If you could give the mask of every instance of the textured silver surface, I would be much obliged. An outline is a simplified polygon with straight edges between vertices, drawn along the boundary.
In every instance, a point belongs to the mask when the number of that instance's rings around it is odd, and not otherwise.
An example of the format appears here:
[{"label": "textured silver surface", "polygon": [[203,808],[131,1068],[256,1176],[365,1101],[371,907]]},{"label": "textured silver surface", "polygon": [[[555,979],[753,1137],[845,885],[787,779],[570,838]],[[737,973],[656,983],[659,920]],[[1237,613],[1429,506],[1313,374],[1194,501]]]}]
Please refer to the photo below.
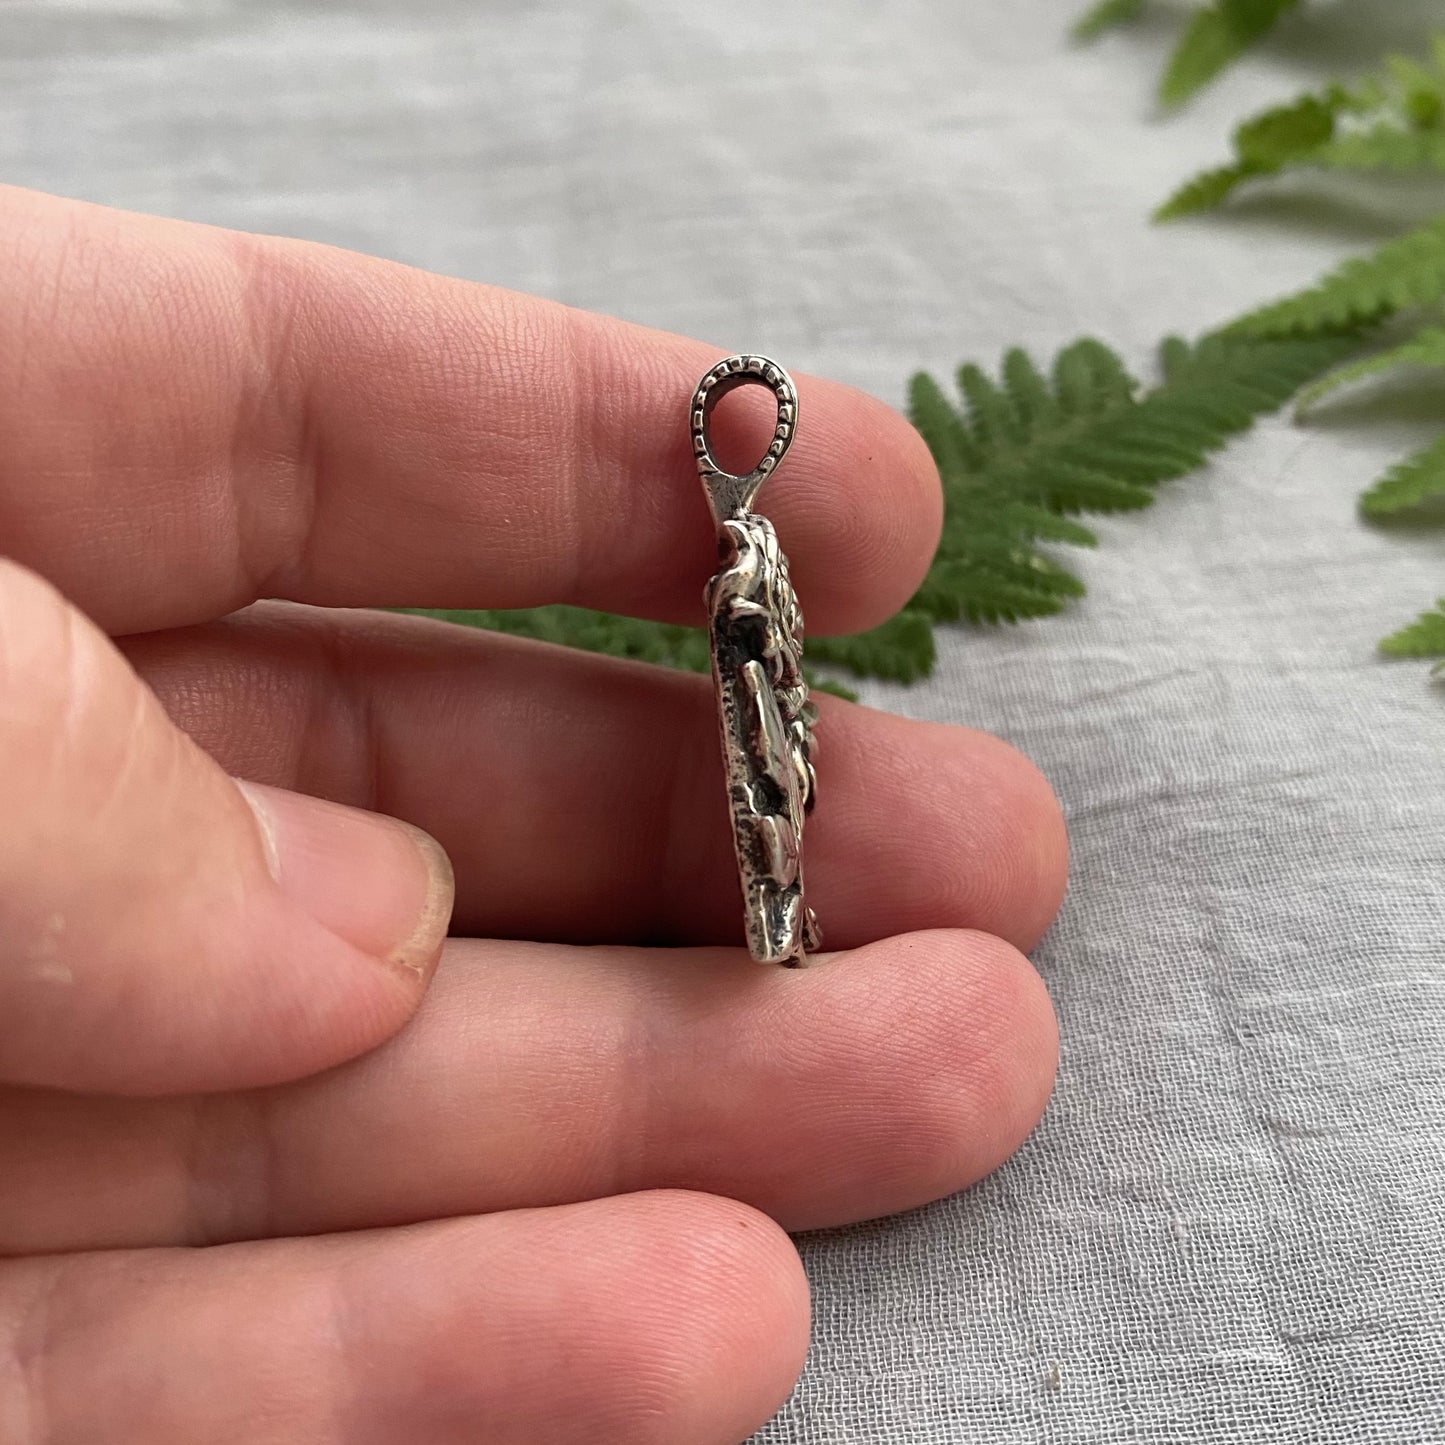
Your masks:
[{"label": "textured silver surface", "polygon": [[[758,1438],[767,1445],[1096,1445],[1114,1441],[1433,1445],[1445,1440],[1445,897],[1445,702],[1417,666],[1377,662],[1372,644],[1443,590],[1439,539],[1362,528],[1353,498],[1385,465],[1438,429],[1438,397],[1404,390],[1309,429],[1270,421],[1140,515],[1104,521],[1100,551],[1078,559],[1091,593],[1065,616],[1012,629],[943,632],[938,676],[921,689],[865,686],[867,702],[999,731],[1039,761],[1063,798],[1073,832],[1072,895],[1037,960],[1057,1002],[1064,1044],[1058,1092],[1039,1133],[1019,1157],[979,1188],[903,1218],[810,1237],[803,1247],[815,1288],[815,1351],[794,1401]],[[1024,342],[1041,355],[1085,330],[1107,336],[1141,369],[1166,331],[1193,333],[1304,280],[1444,200],[1434,187],[1309,183],[1224,221],[1150,229],[1144,216],[1189,170],[1221,160],[1232,120],[1359,62],[1364,28],[1403,48],[1439,3],[1320,4],[1177,119],[1151,123],[1150,89],[1170,28],[1163,24],[1075,53],[1061,35],[1076,6],[1063,0],[943,0],[758,7],[413,0],[196,0],[0,3],[0,172],[9,180],[142,209],[338,242],[774,355],[900,401],[907,375]]]},{"label": "textured silver surface", "polygon": [[[718,699],[719,727],[749,951],[756,961],[798,968],[822,944],[818,923],[804,896],[802,856],[804,822],[816,799],[813,727],[816,715],[802,670],[803,618],[772,523],[750,511],[763,484],[786,454],[796,430],[799,409],[796,389],[786,370],[767,357],[738,353],[717,363],[702,377],[690,403],[690,432],[698,470],[718,532],[721,567],[705,588],[713,678]],[[772,391],[776,412],[774,433],[758,463],[746,474],[731,474],[719,466],[711,445],[711,413],[723,394],[749,384]]]}]

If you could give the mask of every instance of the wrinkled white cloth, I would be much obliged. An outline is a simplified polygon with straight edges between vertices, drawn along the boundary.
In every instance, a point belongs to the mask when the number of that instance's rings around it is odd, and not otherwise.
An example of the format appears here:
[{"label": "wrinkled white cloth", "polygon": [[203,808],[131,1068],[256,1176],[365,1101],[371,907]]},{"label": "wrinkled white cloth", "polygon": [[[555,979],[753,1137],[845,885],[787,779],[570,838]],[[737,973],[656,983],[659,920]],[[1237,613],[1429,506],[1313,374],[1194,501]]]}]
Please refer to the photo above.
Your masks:
[{"label": "wrinkled white cloth", "polygon": [[[1100,552],[1076,557],[1090,595],[1064,617],[1004,630],[943,632],[938,677],[917,689],[865,685],[869,702],[998,731],[1035,757],[1057,786],[1073,825],[1072,893],[1037,960],[1057,1003],[1064,1043],[1058,1092],[1040,1131],[1017,1159],[976,1189],[908,1216],[805,1239],[816,1296],[816,1343],[803,1383],[759,1442],[1321,1442],[1445,1442],[1445,696],[1419,665],[1378,662],[1372,644],[1445,592],[1441,538],[1369,531],[1354,518],[1354,497],[1386,464],[1437,429],[1438,400],[1407,388],[1301,429],[1276,419],[1164,494],[1152,512],[1104,522]],[[1159,336],[1208,328],[1445,202],[1441,187],[1292,184],[1223,221],[1150,229],[1145,213],[1191,170],[1219,159],[1232,120],[1355,61],[1367,31],[1407,45],[1436,4],[1316,6],[1176,120],[1151,120],[1149,93],[1171,27],[1159,21],[1078,52],[1065,42],[1069,0],[839,0],[826,6],[437,0],[10,0],[0,5],[0,162],[5,180],[133,208],[330,241],[771,354],[901,402],[907,375],[1025,343],[1042,356],[1082,331],[1104,335],[1144,371]]]}]

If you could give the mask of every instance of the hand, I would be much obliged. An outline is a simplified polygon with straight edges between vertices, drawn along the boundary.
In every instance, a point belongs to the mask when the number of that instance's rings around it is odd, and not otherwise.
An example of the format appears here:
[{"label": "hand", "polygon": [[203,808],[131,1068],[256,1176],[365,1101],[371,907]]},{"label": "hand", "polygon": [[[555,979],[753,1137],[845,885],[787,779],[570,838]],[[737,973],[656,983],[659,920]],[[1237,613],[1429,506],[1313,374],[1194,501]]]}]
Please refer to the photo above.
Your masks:
[{"label": "hand", "polygon": [[[820,802],[807,839],[810,894],[837,955],[796,973],[746,959],[708,680],[359,608],[576,603],[695,623],[714,545],[686,444],[685,396],[719,349],[314,245],[246,236],[0,190],[0,518],[0,871],[0,1436],[8,1445],[320,1442],[727,1442],[742,1439],[779,1407],[801,1366],[808,1330],[807,1285],[787,1233],[906,1209],[963,1187],[1006,1159],[1036,1122],[1052,1082],[1056,1035],[1045,991],[1023,957],[1055,913],[1066,867],[1059,810],[1031,765],[994,739],[822,699]],[[908,597],[928,564],[941,515],[937,477],[922,443],[893,412],[846,388],[807,378],[800,440],[761,500],[777,523],[813,631],[852,630],[880,621]]]}]

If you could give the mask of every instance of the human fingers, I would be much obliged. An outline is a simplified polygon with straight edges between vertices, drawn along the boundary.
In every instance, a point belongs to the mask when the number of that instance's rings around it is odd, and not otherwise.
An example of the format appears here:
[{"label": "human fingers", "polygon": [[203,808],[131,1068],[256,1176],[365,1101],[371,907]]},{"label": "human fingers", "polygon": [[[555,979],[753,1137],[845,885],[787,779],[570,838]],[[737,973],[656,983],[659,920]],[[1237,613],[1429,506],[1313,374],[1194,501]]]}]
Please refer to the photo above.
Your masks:
[{"label": "human fingers", "polygon": [[[719,348],[322,246],[146,217],[0,187],[0,411],[7,443],[0,457],[0,533],[10,554],[50,578],[109,632],[139,631],[209,619],[267,595],[331,605],[515,606],[568,601],[687,621],[699,616],[701,583],[716,566],[715,547],[688,439],[688,397]],[[811,625],[846,632],[881,620],[906,601],[932,558],[942,514],[937,472],[920,438],[892,410],[848,387],[802,378],[797,441],[761,499],[789,552]],[[734,450],[763,423],[741,394],[717,413],[718,447]]]},{"label": "human fingers", "polygon": [[978,933],[943,931],[908,935],[823,959],[807,970],[760,969],[737,950],[668,950],[452,941],[424,1006],[408,1028],[380,1050],[326,1075],[272,1090],[191,1100],[92,1101],[36,1091],[0,1094],[0,1253],[220,1241],[399,1224],[449,1215],[558,1203],[641,1189],[680,1187],[738,1198],[795,1230],[840,1224],[914,1207],[967,1186],[1008,1158],[1035,1125],[1051,1089],[1057,1042],[1049,998],[1029,963],[1006,944]]},{"label": "human fingers", "polygon": [[393,1033],[417,1005],[445,933],[451,898],[450,870],[438,845],[410,826],[264,787],[241,787],[174,725],[107,638],[43,580],[13,563],[0,562],[0,905],[0,1081],[121,1092],[237,1087],[276,1082],[340,1062]]},{"label": "human fingers", "polygon": [[[453,627],[424,619],[273,604],[204,627],[128,640],[129,655],[181,726],[236,774],[412,819],[444,843],[458,873],[456,933],[585,942],[727,943],[741,940],[741,912],[710,685],[707,679]],[[830,946],[846,948],[906,931],[942,927],[977,928],[1030,948],[1054,918],[1064,887],[1068,858],[1061,812],[1045,780],[1025,758],[994,738],[967,729],[913,721],[822,697],[819,802],[806,831],[807,886]]]},{"label": "human fingers", "polygon": [[808,1341],[807,1286],[796,1252],[778,1227],[742,1205],[669,1191],[365,1234],[215,1248],[64,1256],[0,1263],[0,1436],[10,1445],[103,1440],[109,1445],[437,1445],[586,1442],[590,1445],[736,1445],[777,1411],[796,1379]]}]

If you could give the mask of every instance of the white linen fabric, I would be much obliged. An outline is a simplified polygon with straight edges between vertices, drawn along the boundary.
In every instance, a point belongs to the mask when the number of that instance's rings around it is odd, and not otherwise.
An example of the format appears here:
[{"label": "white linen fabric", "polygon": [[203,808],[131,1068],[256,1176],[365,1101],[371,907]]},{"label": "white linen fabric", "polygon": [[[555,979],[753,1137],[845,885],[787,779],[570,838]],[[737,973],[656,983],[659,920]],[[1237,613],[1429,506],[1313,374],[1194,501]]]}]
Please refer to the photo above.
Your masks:
[{"label": "white linen fabric", "polygon": [[[867,702],[998,731],[1039,761],[1072,821],[1072,889],[1061,919],[1035,956],[1057,1004],[1064,1042],[1057,1094],[1041,1128],[1017,1159],[975,1189],[910,1215],[802,1240],[816,1295],[816,1342],[804,1380],[758,1442],[1322,1442],[1445,1442],[1445,696],[1419,665],[1377,661],[1372,644],[1445,591],[1440,537],[1370,531],[1354,518],[1354,497],[1384,466],[1437,429],[1438,393],[1398,388],[1304,428],[1272,419],[1140,515],[1105,521],[1100,551],[1076,556],[1090,595],[1062,617],[1009,629],[942,631],[938,675],[917,689],[865,684]],[[0,179],[146,211],[328,241],[778,356],[793,370],[832,373],[899,404],[908,375],[1025,344],[1041,357],[1083,331],[1105,336],[1147,374],[1158,337],[1204,330],[1445,203],[1438,187],[1292,183],[1224,219],[1151,229],[1145,214],[1189,171],[1221,158],[1231,120],[1358,61],[1377,35],[1404,46],[1439,8],[1423,0],[1315,6],[1176,119],[1151,115],[1150,89],[1173,25],[1155,21],[1079,52],[1066,43],[1067,0],[835,0],[826,6],[434,0],[7,0],[0,4]]]}]

